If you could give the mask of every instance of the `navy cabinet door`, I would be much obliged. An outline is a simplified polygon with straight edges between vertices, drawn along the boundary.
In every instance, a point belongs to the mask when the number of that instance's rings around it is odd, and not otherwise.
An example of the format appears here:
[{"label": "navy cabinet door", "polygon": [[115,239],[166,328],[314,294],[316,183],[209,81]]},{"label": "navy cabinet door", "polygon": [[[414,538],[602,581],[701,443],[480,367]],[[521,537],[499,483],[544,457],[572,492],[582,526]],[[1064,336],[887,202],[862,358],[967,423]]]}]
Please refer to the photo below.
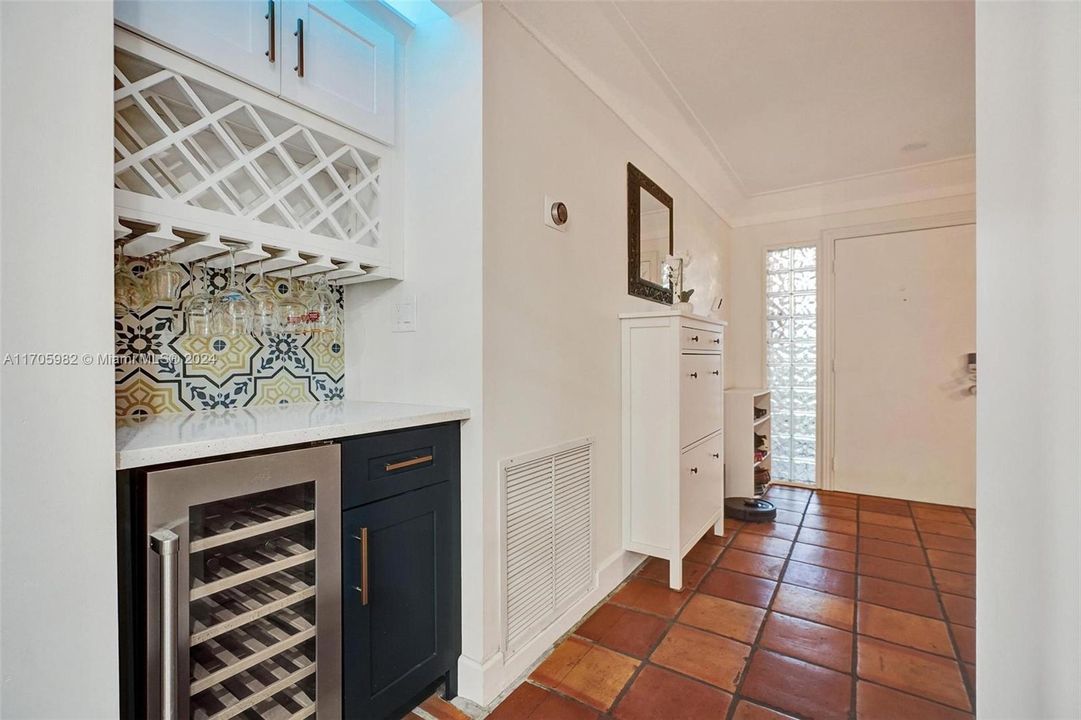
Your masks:
[{"label": "navy cabinet door", "polygon": [[[343,515],[343,703],[346,718],[373,720],[394,714],[440,677],[455,670],[460,629],[457,625],[458,587],[455,559],[458,540],[458,517],[450,494],[453,483],[444,483],[348,510]],[[363,593],[365,568],[367,577],[367,604]]]}]

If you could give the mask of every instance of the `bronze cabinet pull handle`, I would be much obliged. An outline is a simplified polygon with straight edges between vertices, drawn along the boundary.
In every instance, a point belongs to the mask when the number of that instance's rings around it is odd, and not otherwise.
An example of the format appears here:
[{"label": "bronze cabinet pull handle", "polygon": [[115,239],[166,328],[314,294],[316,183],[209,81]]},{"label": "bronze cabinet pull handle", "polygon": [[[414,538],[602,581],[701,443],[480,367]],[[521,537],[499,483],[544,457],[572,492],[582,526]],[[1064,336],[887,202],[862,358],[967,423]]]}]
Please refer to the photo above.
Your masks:
[{"label": "bronze cabinet pull handle", "polygon": [[695,371],[696,372],[689,373],[689,376],[693,378],[697,378],[698,376],[697,372]]},{"label": "bronze cabinet pull handle", "polygon": [[275,0],[268,0],[267,7],[267,13],[264,18],[268,20],[268,49],[265,54],[267,56],[270,63],[275,63],[276,59],[276,17]]},{"label": "bronze cabinet pull handle", "polygon": [[361,577],[360,586],[354,589],[359,590],[361,597],[361,606],[367,606],[369,602],[368,556],[368,528],[365,527],[360,529],[360,535],[354,535],[353,537],[360,542],[361,556]]},{"label": "bronze cabinet pull handle", "polygon": [[385,463],[385,471],[389,472],[411,467],[433,461],[433,454],[427,454],[427,455],[415,457],[410,459],[393,463]]},{"label": "bronze cabinet pull handle", "polygon": [[297,50],[298,64],[293,68],[297,73],[298,77],[304,78],[304,36],[303,19],[298,18],[294,35],[297,39]]},{"label": "bronze cabinet pull handle", "polygon": [[719,370],[713,370],[715,371],[711,371],[711,373],[714,375],[718,375],[719,377]]},{"label": "bronze cabinet pull handle", "polygon": [[698,469],[697,467],[693,467],[689,469],[691,473],[696,474],[698,473]]},{"label": "bronze cabinet pull handle", "polygon": [[721,341],[720,338],[715,338],[713,341],[714,344],[720,344]]},{"label": "bronze cabinet pull handle", "polygon": [[694,342],[698,342],[699,340],[699,336],[695,335],[690,338],[690,340]]}]

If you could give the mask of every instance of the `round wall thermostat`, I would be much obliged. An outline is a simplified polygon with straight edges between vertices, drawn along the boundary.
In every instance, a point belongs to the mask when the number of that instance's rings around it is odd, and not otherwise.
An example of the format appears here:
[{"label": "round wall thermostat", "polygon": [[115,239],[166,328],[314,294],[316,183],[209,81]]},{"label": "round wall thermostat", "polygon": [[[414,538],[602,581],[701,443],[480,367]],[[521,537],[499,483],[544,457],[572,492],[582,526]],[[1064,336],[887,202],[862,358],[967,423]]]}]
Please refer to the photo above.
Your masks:
[{"label": "round wall thermostat", "polygon": [[556,226],[561,226],[567,223],[569,215],[567,207],[563,202],[558,201],[551,204],[550,212],[552,221]]}]

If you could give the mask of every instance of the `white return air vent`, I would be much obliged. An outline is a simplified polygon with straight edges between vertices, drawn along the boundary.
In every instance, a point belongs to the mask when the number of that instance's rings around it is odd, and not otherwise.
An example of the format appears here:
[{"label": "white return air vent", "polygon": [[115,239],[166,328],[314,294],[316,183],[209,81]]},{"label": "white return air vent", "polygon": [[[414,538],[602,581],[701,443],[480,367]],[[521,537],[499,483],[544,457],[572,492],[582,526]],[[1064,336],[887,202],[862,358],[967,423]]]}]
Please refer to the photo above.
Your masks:
[{"label": "white return air vent", "polygon": [[501,494],[503,606],[503,651],[511,656],[593,587],[592,544],[592,437],[579,440],[503,461],[501,465]]}]

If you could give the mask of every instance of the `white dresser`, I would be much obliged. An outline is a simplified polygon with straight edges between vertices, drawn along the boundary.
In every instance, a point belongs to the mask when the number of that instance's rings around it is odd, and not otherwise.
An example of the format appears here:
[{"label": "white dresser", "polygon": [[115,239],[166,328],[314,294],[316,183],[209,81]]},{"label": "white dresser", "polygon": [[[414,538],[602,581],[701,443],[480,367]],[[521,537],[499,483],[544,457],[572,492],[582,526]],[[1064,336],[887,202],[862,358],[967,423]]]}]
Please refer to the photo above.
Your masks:
[{"label": "white dresser", "polygon": [[672,310],[622,314],[622,436],[623,532],[625,549],[669,560],[671,588],[682,589],[682,558],[712,525],[716,534],[723,534],[724,490],[724,444],[723,437],[724,367],[723,356],[725,323]]}]

